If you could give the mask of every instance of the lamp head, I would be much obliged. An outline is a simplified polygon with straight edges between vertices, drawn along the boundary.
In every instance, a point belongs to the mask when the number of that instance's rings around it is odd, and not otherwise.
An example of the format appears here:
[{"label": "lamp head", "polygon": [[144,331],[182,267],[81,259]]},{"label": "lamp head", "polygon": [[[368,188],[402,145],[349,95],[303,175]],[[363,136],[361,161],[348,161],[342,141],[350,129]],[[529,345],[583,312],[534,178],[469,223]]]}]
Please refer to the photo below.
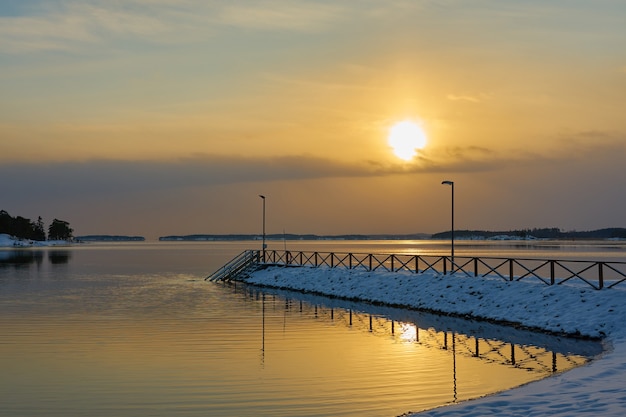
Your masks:
[{"label": "lamp head", "polygon": [[445,180],[447,181],[442,181],[442,184],[445,185],[451,185],[451,186],[455,184],[453,183],[455,182],[451,181]]}]

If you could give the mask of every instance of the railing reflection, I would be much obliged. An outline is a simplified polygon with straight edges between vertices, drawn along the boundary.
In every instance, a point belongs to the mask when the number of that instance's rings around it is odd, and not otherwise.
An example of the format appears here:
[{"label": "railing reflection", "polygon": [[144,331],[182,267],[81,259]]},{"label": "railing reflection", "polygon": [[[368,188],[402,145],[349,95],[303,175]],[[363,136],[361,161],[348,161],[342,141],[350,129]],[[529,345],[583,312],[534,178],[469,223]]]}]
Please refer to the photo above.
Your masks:
[{"label": "railing reflection", "polygon": [[[490,323],[478,322],[414,311],[347,301],[280,290],[274,290],[233,283],[229,283],[234,290],[253,300],[263,302],[263,317],[266,310],[266,298],[270,299],[275,308],[312,318],[326,320],[380,336],[391,336],[402,343],[416,343],[429,348],[435,348],[448,351],[453,355],[453,362],[458,355],[476,358],[489,363],[509,366],[544,375],[565,371],[584,364],[601,353],[603,349],[601,342],[596,340],[583,340],[561,337],[502,326]],[[263,351],[266,345],[263,338]],[[263,318],[263,330],[266,322]]]}]

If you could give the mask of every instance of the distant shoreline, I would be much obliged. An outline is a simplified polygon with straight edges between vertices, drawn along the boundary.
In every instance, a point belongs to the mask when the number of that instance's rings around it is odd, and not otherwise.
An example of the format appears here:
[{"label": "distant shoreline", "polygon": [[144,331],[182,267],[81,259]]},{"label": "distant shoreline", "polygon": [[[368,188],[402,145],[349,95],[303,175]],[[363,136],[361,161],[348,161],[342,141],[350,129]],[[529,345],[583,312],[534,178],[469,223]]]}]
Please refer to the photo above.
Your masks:
[{"label": "distant shoreline", "polygon": [[85,236],[78,236],[73,239],[79,242],[105,242],[118,241],[122,242],[131,241],[146,241],[145,237],[141,236],[135,236],[113,235],[87,235]]},{"label": "distant shoreline", "polygon": [[[538,229],[531,229],[500,231],[470,230],[454,230],[454,236],[456,240],[581,240],[617,240],[626,239],[626,228],[608,228],[589,231],[575,231],[563,232],[556,228],[546,228]],[[265,235],[265,239],[270,241],[295,240],[436,240],[451,239],[453,234],[449,231],[433,234],[420,233],[404,234],[353,234],[331,235],[273,233]],[[233,241],[262,240],[264,235],[258,234],[192,234],[188,235],[174,235],[159,237],[158,241]]]},{"label": "distant shoreline", "polygon": [[[572,241],[576,242],[595,241],[610,241],[617,242],[626,241],[626,229],[613,228],[587,232],[561,232],[556,236],[537,236],[529,234],[521,235],[517,232],[461,231],[455,231],[455,241],[521,241],[525,242],[540,241]],[[450,232],[434,234],[417,233],[409,234],[354,234],[332,235],[300,234],[265,234],[265,240],[270,241],[377,241],[428,240],[451,240]],[[114,235],[90,235],[76,236],[70,241],[35,241],[2,234],[3,238],[0,247],[19,247],[65,245],[76,243],[105,242],[146,242],[146,238],[142,236]],[[168,242],[218,242],[241,241],[261,241],[264,237],[260,234],[193,234],[189,235],[172,235],[159,237],[157,241]]]}]

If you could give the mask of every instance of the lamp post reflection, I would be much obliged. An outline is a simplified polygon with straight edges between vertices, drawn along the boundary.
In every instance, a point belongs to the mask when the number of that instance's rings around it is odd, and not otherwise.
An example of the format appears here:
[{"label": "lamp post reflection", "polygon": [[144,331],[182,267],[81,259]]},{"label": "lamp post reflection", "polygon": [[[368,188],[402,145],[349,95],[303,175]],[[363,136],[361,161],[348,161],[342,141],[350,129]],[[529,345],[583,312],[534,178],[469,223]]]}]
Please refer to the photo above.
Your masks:
[{"label": "lamp post reflection", "polygon": [[262,339],[261,360],[261,364],[264,365],[265,344],[265,293],[263,293],[262,296]]}]

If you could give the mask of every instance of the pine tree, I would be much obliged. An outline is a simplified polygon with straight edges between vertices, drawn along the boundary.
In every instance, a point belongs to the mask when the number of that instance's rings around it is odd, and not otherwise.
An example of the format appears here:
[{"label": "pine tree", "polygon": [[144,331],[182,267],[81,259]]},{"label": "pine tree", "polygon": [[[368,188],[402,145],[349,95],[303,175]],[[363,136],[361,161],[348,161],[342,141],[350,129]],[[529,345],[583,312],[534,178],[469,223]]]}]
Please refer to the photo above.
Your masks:
[{"label": "pine tree", "polygon": [[33,226],[33,239],[39,241],[44,241],[46,240],[46,236],[44,224],[42,219],[40,215],[37,221]]},{"label": "pine tree", "polygon": [[73,229],[70,228],[68,222],[61,220],[55,218],[49,227],[48,232],[48,236],[49,240],[71,240],[73,237]]}]

